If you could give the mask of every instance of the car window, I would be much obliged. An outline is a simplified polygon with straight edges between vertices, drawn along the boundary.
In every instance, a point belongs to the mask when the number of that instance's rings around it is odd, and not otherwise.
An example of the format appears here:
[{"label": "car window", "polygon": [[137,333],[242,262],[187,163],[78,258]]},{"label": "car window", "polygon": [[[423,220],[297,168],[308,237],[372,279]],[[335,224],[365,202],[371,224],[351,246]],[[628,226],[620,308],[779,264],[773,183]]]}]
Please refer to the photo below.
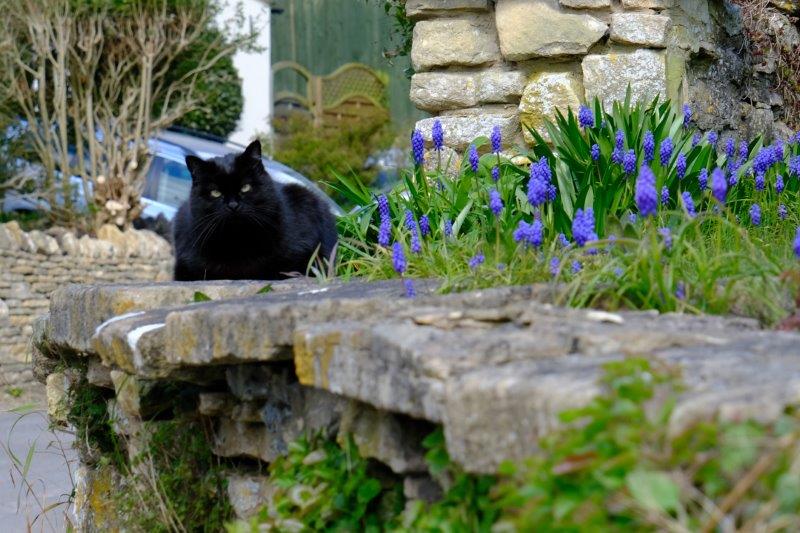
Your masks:
[{"label": "car window", "polygon": [[180,162],[165,159],[160,167],[157,171],[156,181],[157,185],[157,191],[155,199],[160,202],[171,206],[178,207],[188,198],[191,188],[191,175],[186,165]]}]

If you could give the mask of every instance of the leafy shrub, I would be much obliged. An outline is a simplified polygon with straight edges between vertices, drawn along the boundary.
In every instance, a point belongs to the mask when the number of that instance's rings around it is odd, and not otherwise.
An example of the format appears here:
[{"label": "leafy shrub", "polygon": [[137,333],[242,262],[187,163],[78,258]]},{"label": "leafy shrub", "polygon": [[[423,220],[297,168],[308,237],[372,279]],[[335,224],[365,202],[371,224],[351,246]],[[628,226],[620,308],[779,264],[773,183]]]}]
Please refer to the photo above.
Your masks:
[{"label": "leafy shrub", "polygon": [[270,478],[276,489],[268,506],[247,524],[239,522],[229,527],[232,532],[261,531],[265,529],[321,531],[382,531],[382,524],[388,523],[400,512],[403,501],[401,484],[386,484],[369,472],[367,461],[359,456],[352,441],[348,441],[344,448],[320,434],[312,437],[300,439],[290,445],[288,455],[278,459],[270,465]]},{"label": "leafy shrub", "polygon": [[359,122],[337,128],[314,128],[308,118],[302,115],[295,115],[283,121],[275,123],[275,128],[278,133],[273,154],[274,159],[287,165],[326,188],[328,183],[335,181],[336,176],[349,176],[366,187],[375,179],[374,173],[363,170],[364,163],[368,156],[376,151],[390,147],[393,137],[389,124],[379,120]]},{"label": "leafy shrub", "polygon": [[[689,108],[682,113],[668,102],[632,105],[629,98],[606,112],[598,101],[577,116],[571,112],[546,125],[550,145],[534,130],[535,147],[523,154],[531,165],[527,169],[500,155],[499,130],[492,135],[492,150],[479,156],[479,150],[491,141],[485,137],[477,139],[461,162],[461,174],[453,180],[440,171],[425,173],[419,163],[402,185],[386,195],[386,211],[383,216],[370,189],[351,179],[342,178],[335,188],[359,207],[341,220],[341,274],[388,278],[398,275],[393,256],[400,252],[409,259],[401,272],[404,277],[444,277],[444,290],[557,280],[573,282],[561,300],[576,305],[599,305],[709,312],[742,311],[772,324],[787,312],[782,306],[787,286],[777,275],[794,264],[791,243],[800,217],[796,208],[800,181],[800,137],[765,146],[763,138],[737,143],[732,139],[720,140],[713,131],[704,136],[692,128]],[[717,199],[711,187],[717,178],[727,189],[724,199]],[[416,159],[423,157],[419,137]],[[389,244],[399,242],[398,253]]]}]

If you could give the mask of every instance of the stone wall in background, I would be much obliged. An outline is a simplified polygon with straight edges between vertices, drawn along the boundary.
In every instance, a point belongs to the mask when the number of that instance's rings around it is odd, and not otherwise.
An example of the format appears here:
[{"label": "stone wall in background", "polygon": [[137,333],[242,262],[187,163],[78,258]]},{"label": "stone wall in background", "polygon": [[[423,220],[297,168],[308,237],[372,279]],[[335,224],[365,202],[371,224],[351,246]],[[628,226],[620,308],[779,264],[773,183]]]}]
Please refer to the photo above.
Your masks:
[{"label": "stone wall in background", "polygon": [[45,232],[37,231],[23,232],[15,221],[0,226],[0,387],[33,380],[27,355],[33,319],[48,310],[50,292],[71,283],[117,283],[129,281],[154,281],[171,279],[171,246],[163,239],[152,232],[134,230],[122,232],[113,226],[103,226],[96,239],[85,236],[78,238],[71,232],[56,228]]},{"label": "stone wall in background", "polygon": [[[416,74],[412,77],[411,99],[419,108],[439,116],[445,132],[445,144],[461,151],[478,135],[488,135],[494,125],[499,125],[507,142],[532,140],[522,123],[539,130],[545,118],[554,118],[556,109],[574,108],[597,97],[606,102],[623,99],[629,84],[635,98],[651,99],[657,95],[692,104],[699,128],[748,137],[754,134],[787,135],[788,127],[775,119],[783,101],[770,88],[775,65],[770,69],[768,58],[752,60],[743,53],[744,38],[740,8],[726,0],[406,0],[407,14],[416,21],[413,36],[412,61]],[[782,14],[776,11],[774,29],[789,40],[799,39],[796,27]],[[417,123],[429,145],[434,117]]]},{"label": "stone wall in background", "polygon": [[[131,463],[149,447],[149,435],[170,416],[184,416],[214,426],[206,436],[215,456],[238,459],[229,468],[227,494],[239,518],[251,517],[272,491],[264,464],[273,461],[304,433],[324,430],[341,441],[351,435],[361,455],[384,464],[391,479],[403,483],[408,499],[419,498],[418,486],[439,487],[426,466],[421,440],[438,426],[443,428],[449,455],[470,473],[494,473],[503,460],[519,461],[535,453],[540,437],[558,425],[560,411],[586,404],[599,393],[603,364],[634,355],[680,370],[686,387],[673,409],[668,428],[677,435],[703,419],[774,421],[800,393],[800,333],[761,330],[756,321],[741,318],[569,309],[550,304],[552,286],[505,287],[448,295],[433,295],[436,283],[417,281],[418,297],[405,299],[401,280],[351,283],[290,280],[271,283],[271,292],[262,293],[263,282],[214,282],[87,286],[71,286],[53,293],[49,316],[35,323],[33,363],[35,376],[47,384],[49,416],[64,425],[78,398],[97,398],[93,413],[105,409]],[[79,438],[82,464],[76,469],[75,522],[78,531],[116,530],[108,501],[130,481],[108,482],[107,460]],[[205,292],[213,301],[191,304],[194,291]]]}]

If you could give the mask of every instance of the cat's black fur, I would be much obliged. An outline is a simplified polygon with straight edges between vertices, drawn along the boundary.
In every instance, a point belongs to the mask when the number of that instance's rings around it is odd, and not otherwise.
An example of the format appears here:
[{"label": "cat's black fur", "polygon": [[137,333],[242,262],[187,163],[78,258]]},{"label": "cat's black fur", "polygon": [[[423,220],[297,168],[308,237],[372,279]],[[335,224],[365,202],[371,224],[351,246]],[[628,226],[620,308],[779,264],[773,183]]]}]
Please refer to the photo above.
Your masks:
[{"label": "cat's black fur", "polygon": [[318,257],[328,259],[337,241],[334,218],[325,202],[313,192],[299,185],[278,183],[271,179],[261,162],[261,144],[256,140],[241,154],[223,156],[206,161],[194,156],[186,156],[186,162],[192,176],[191,196],[179,209],[174,221],[175,281],[219,279],[282,279],[289,273],[306,273],[309,262],[319,246]]}]

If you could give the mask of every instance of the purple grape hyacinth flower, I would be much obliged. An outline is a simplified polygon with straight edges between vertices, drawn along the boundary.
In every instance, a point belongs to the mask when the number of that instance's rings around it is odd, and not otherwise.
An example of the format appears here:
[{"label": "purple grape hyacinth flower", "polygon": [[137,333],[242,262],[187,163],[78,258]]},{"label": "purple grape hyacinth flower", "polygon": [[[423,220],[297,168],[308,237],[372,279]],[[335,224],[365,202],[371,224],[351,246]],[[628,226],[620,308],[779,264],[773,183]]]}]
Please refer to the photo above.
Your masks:
[{"label": "purple grape hyacinth flower", "polygon": [[578,274],[582,269],[582,265],[579,260],[574,260],[571,265],[571,272],[574,274]]},{"label": "purple grape hyacinth flower", "polygon": [[600,149],[599,145],[595,143],[595,144],[592,145],[591,150],[591,156],[594,161],[598,161],[600,156]]},{"label": "purple grape hyacinth flower", "polygon": [[702,139],[702,135],[698,132],[696,132],[693,136],[692,138],[691,147],[694,148],[700,143]]},{"label": "purple grape hyacinth flower", "polygon": [[557,239],[560,245],[561,246],[565,248],[569,246],[570,242],[569,241],[564,233],[559,233],[557,237]]},{"label": "purple grape hyacinth flower", "polygon": [[479,157],[476,146],[472,143],[469,147],[468,157],[471,168],[473,172],[477,173],[479,165]]},{"label": "purple grape hyacinth flower", "polygon": [[679,153],[676,160],[676,173],[679,180],[684,179],[686,172],[687,166],[687,162],[686,157],[684,153]]},{"label": "purple grape hyacinth flower", "polygon": [[639,173],[635,189],[635,200],[641,216],[646,217],[655,215],[657,211],[657,205],[658,199],[655,186],[655,176],[651,169],[646,166],[642,166]]},{"label": "purple grape hyacinth flower", "polygon": [[765,190],[766,185],[765,184],[765,177],[763,173],[759,173],[755,178],[755,186],[756,190],[761,191]]},{"label": "purple grape hyacinth flower", "polygon": [[707,137],[708,142],[711,146],[716,147],[718,140],[718,133],[715,131],[712,131],[708,132]]},{"label": "purple grape hyacinth flower", "polygon": [[622,130],[618,130],[615,135],[615,147],[612,153],[612,162],[616,164],[622,164],[625,155],[624,148],[624,140],[625,142],[624,133]]},{"label": "purple grape hyacinth flower", "polygon": [[449,219],[445,219],[443,225],[443,229],[445,237],[451,237],[452,235],[453,230],[452,223]]},{"label": "purple grape hyacinth flower", "polygon": [[417,226],[413,213],[410,209],[406,209],[404,215],[404,224],[407,229],[412,232],[416,230]]},{"label": "purple grape hyacinth flower", "polygon": [[377,197],[378,210],[380,218],[380,223],[378,237],[378,241],[379,245],[384,247],[388,246],[391,239],[391,224],[390,211],[387,197],[383,194]]},{"label": "purple grape hyacinth flower", "polygon": [[706,168],[702,168],[698,176],[698,181],[699,187],[701,191],[705,190],[707,188],[708,180],[708,171]]},{"label": "purple grape hyacinth flower", "polygon": [[733,158],[735,153],[735,141],[733,137],[729,137],[726,141],[725,152],[728,158]]},{"label": "purple grape hyacinth flower", "polygon": [[431,230],[430,226],[429,217],[426,215],[422,215],[419,220],[419,226],[422,236],[427,236],[431,234]]},{"label": "purple grape hyacinth flower", "polygon": [[514,241],[522,243],[525,247],[532,246],[537,248],[543,244],[543,226],[541,220],[535,219],[531,224],[521,220],[513,234]]},{"label": "purple grape hyacinth flower", "polygon": [[489,206],[491,210],[495,216],[499,216],[502,212],[504,205],[500,193],[495,189],[491,189],[489,195]]},{"label": "purple grape hyacinth flower", "polygon": [[667,206],[669,202],[670,198],[670,194],[669,189],[667,186],[663,186],[661,190],[661,203],[663,206]]},{"label": "purple grape hyacinth flower", "polygon": [[628,219],[629,223],[634,224],[636,224],[638,220],[638,217],[636,213],[631,213],[628,215]]},{"label": "purple grape hyacinth flower", "polygon": [[692,110],[689,104],[685,103],[682,108],[683,114],[683,122],[684,128],[688,128],[690,125],[692,117]]},{"label": "purple grape hyacinth flower", "polygon": [[492,151],[495,153],[499,153],[501,149],[502,145],[502,137],[501,130],[499,126],[495,125],[493,128],[490,138],[492,147]]},{"label": "purple grape hyacinth flower", "polygon": [[786,219],[788,215],[788,211],[785,205],[784,204],[780,204],[777,209],[777,213],[780,220],[784,220]]},{"label": "purple grape hyacinth flower", "polygon": [[421,166],[424,162],[425,141],[420,131],[416,129],[412,132],[411,143],[414,160],[416,164]]},{"label": "purple grape hyacinth flower", "polygon": [[784,181],[782,175],[781,176],[780,174],[776,176],[775,188],[777,193],[780,194],[784,191],[785,187]]},{"label": "purple grape hyacinth flower", "polygon": [[410,248],[411,252],[415,254],[419,254],[422,249],[419,233],[416,230],[411,232],[411,237]]},{"label": "purple grape hyacinth flower", "polygon": [[578,117],[580,127],[585,128],[590,128],[595,126],[595,118],[593,113],[591,109],[585,105],[581,105],[579,109]]},{"label": "purple grape hyacinth flower", "polygon": [[682,193],[682,200],[688,216],[691,218],[695,218],[696,214],[695,204],[691,195],[687,190]]},{"label": "purple grape hyacinth flower", "polygon": [[549,271],[551,275],[551,276],[555,277],[557,276],[559,272],[560,262],[558,258],[559,257],[552,257],[549,264]]},{"label": "purple grape hyacinth flower", "polygon": [[715,168],[711,176],[711,187],[713,196],[720,204],[724,204],[726,200],[728,185],[723,171],[719,168]]},{"label": "purple grape hyacinth flower", "polygon": [[470,268],[474,270],[479,266],[485,262],[485,257],[483,253],[479,252],[470,259],[468,264]]},{"label": "purple grape hyacinth flower", "polygon": [[655,154],[655,140],[652,131],[647,130],[644,136],[643,142],[643,146],[644,160],[645,164],[650,164],[654,160]]},{"label": "purple grape hyacinth flower", "polygon": [[800,227],[797,228],[797,229],[795,238],[793,244],[793,251],[795,255],[799,260],[800,258]]},{"label": "purple grape hyacinth flower", "polygon": [[416,291],[412,280],[410,279],[405,279],[404,281],[404,285],[406,292],[406,296],[409,298],[414,298],[416,295]]},{"label": "purple grape hyacinth flower", "polygon": [[749,150],[748,143],[744,139],[740,141],[738,153],[739,153],[739,159],[744,160],[746,160],[748,156]]},{"label": "purple grape hyacinth flower", "polygon": [[750,209],[749,212],[751,223],[755,226],[759,226],[761,223],[762,214],[759,204],[753,204]]},{"label": "purple grape hyacinth flower", "polygon": [[670,228],[666,227],[663,227],[658,229],[659,234],[661,235],[664,241],[665,249],[668,251],[672,250],[673,240]]},{"label": "purple grape hyacinth flower", "polygon": [[685,300],[686,295],[685,288],[685,283],[681,281],[679,281],[676,286],[675,295],[678,300]]},{"label": "purple grape hyacinth flower", "polygon": [[583,247],[587,242],[597,240],[598,237],[595,231],[595,220],[594,213],[592,208],[587,208],[584,210],[578,209],[574,216],[572,226],[573,238],[579,247]]},{"label": "purple grape hyacinth flower", "polygon": [[491,175],[492,179],[495,183],[499,181],[500,177],[500,170],[498,166],[494,166],[491,171]]},{"label": "purple grape hyacinth flower", "polygon": [[633,174],[636,169],[636,155],[634,150],[630,149],[624,156],[623,161],[623,169],[626,174]]},{"label": "purple grape hyacinth flower", "polygon": [[789,159],[788,167],[790,175],[792,174],[796,177],[800,177],[800,155]]},{"label": "purple grape hyacinth flower", "polygon": [[393,245],[393,251],[392,255],[393,267],[398,274],[402,276],[406,270],[407,266],[407,262],[405,256],[402,244],[396,241]]},{"label": "purple grape hyacinth flower", "polygon": [[432,129],[432,140],[434,147],[437,151],[441,151],[443,147],[444,143],[444,137],[443,128],[441,123],[439,119],[436,119],[433,124]]},{"label": "purple grape hyacinth flower", "polygon": [[557,189],[555,185],[551,183],[548,185],[547,192],[547,200],[551,202],[555,200],[557,196]]},{"label": "purple grape hyacinth flower", "polygon": [[531,176],[528,185],[527,197],[530,204],[534,207],[538,207],[542,205],[546,202],[548,193],[548,185],[547,183],[537,170],[537,165],[532,163],[530,172]]},{"label": "purple grape hyacinth flower", "polygon": [[660,162],[662,167],[666,167],[669,163],[672,155],[673,149],[673,142],[671,138],[667,136],[662,142],[660,148]]}]

